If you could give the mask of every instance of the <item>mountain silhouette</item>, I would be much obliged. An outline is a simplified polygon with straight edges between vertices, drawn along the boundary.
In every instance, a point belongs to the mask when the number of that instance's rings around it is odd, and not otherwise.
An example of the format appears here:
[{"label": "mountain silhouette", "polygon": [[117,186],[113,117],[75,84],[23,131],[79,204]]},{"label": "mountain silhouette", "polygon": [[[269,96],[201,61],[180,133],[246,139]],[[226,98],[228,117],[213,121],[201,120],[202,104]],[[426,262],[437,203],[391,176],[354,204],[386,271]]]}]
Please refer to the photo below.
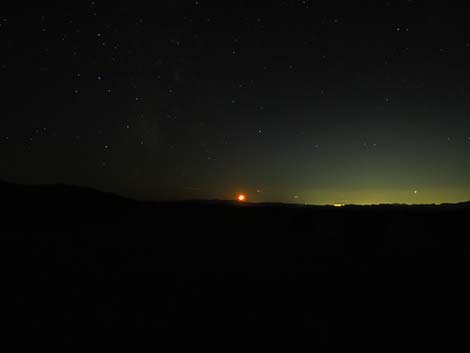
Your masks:
[{"label": "mountain silhouette", "polygon": [[10,300],[14,303],[2,316],[20,331],[26,324],[35,328],[45,328],[59,336],[61,331],[78,332],[86,325],[98,330],[110,327],[134,339],[142,328],[171,327],[175,328],[256,327],[311,328],[318,342],[367,339],[379,341],[391,330],[409,330],[417,338],[457,329],[457,318],[470,313],[465,279],[470,269],[470,239],[467,234],[470,204],[409,206],[399,205],[329,207],[269,204],[243,204],[221,201],[200,201],[159,203],[141,202],[86,188],[61,185],[32,186],[1,182],[3,258],[9,265],[2,285],[12,289]]}]

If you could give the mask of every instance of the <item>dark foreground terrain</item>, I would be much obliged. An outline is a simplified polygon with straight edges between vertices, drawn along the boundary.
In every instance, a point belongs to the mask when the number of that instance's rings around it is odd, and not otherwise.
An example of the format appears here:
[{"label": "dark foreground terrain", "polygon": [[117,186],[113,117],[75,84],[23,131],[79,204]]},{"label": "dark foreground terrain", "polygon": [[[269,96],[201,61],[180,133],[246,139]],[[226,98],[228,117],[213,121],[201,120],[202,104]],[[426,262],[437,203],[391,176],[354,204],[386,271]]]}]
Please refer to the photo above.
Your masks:
[{"label": "dark foreground terrain", "polygon": [[311,328],[311,343],[344,345],[378,343],[380,347],[407,342],[453,341],[468,334],[470,247],[469,228],[470,208],[468,204],[437,206],[388,206],[340,208],[193,202],[181,203],[141,203],[87,189],[61,186],[22,186],[0,182],[2,206],[1,226],[3,270],[3,291],[8,293],[2,320],[17,334],[31,329],[41,331],[39,341],[69,344],[67,351],[92,351],[84,349],[97,339],[118,344],[120,336],[141,341],[141,335],[156,341],[158,334],[154,329],[163,327],[197,329],[210,333],[214,328],[241,331],[247,328],[267,329]]}]

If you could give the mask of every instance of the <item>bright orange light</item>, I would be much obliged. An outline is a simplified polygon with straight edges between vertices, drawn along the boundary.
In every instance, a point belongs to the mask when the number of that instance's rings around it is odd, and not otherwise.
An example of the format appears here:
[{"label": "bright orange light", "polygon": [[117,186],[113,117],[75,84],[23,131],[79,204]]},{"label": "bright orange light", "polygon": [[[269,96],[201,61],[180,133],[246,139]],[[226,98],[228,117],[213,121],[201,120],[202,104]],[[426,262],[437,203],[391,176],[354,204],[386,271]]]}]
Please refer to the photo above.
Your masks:
[{"label": "bright orange light", "polygon": [[238,201],[242,202],[246,201],[246,196],[242,194],[241,194],[237,197]]}]

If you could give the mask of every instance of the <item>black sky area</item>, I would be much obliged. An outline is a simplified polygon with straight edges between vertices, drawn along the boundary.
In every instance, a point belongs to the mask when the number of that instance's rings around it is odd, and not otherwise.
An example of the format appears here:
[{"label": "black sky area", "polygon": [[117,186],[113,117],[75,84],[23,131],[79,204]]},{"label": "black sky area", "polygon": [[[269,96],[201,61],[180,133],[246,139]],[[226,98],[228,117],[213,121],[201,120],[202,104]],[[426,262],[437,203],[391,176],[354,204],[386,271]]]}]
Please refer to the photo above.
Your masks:
[{"label": "black sky area", "polygon": [[5,2],[0,5],[0,38],[3,53],[0,57],[0,84],[2,103],[0,126],[0,178],[21,183],[61,183],[87,186],[146,200],[231,199],[244,192],[250,201],[291,202],[314,204],[349,203],[425,203],[458,202],[470,199],[470,5],[440,1],[170,1],[97,1],[63,2],[44,1],[33,3]]}]

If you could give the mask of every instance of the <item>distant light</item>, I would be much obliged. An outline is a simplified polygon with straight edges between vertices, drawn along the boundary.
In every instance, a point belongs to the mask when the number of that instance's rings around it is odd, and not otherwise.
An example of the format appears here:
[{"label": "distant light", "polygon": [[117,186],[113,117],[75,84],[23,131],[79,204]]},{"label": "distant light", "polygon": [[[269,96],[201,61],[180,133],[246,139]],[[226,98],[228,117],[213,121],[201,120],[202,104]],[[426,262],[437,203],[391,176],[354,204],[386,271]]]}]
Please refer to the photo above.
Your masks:
[{"label": "distant light", "polygon": [[240,194],[237,198],[237,199],[239,202],[243,202],[246,201],[246,196],[242,194]]},{"label": "distant light", "polygon": [[342,204],[335,204],[332,206],[337,207],[343,207],[346,205]]}]

